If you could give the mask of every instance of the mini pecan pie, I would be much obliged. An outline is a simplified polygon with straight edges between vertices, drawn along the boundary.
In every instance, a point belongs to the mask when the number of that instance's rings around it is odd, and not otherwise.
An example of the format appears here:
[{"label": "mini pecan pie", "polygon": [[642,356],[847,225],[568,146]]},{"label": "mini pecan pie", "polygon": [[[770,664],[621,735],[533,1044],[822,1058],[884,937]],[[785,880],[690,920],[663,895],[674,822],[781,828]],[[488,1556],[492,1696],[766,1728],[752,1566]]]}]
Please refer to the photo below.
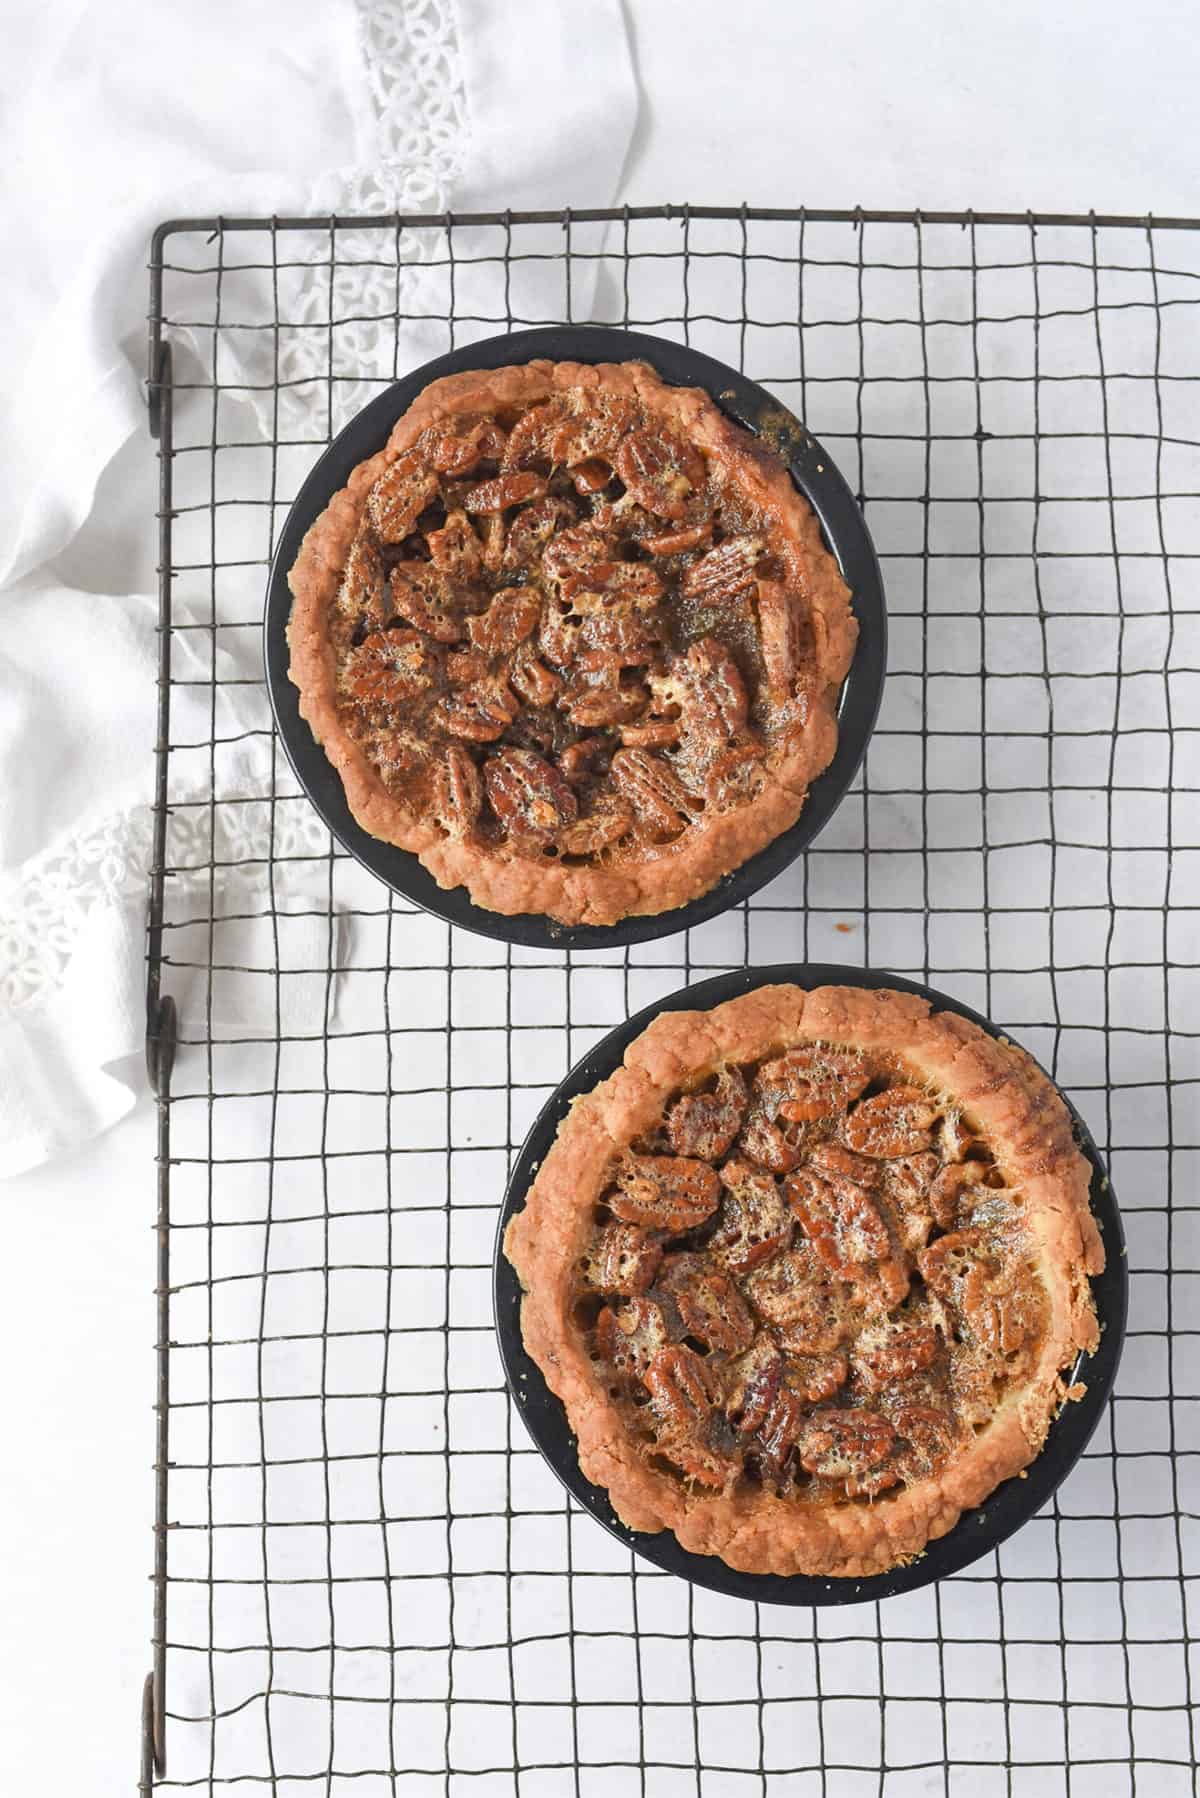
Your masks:
[{"label": "mini pecan pie", "polygon": [[697,389],[667,387],[646,364],[533,363],[434,381],[403,415],[382,452],[360,466],[308,533],[292,572],[291,677],[301,692],[301,711],[341,776],[351,811],[369,833],[416,853],[442,887],[466,886],[475,903],[504,914],[539,912],[565,923],[612,923],[627,915],[667,911],[699,895],[790,826],[836,747],[835,707],[857,635],[845,588],[811,511],[780,461]]},{"label": "mini pecan pie", "polygon": [[672,1529],[683,1546],[747,1571],[862,1577],[907,1561],[1036,1456],[1061,1400],[1081,1393],[1063,1375],[1099,1338],[1088,1276],[1103,1268],[1103,1250],[1089,1207],[1089,1173],[1060,1095],[1026,1054],[957,1016],[895,991],[766,986],[708,1012],[666,1012],[629,1047],[621,1070],[574,1104],[504,1241],[525,1291],[521,1323],[527,1349],[565,1405],[585,1475],[608,1490],[618,1514],[635,1530]]}]

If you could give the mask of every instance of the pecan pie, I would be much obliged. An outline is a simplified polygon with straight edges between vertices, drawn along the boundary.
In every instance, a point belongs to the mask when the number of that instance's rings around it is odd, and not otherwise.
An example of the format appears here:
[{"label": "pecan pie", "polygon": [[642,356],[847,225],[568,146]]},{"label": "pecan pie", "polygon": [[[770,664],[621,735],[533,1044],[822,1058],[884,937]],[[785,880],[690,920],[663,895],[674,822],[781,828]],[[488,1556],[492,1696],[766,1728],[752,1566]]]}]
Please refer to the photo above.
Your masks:
[{"label": "pecan pie", "polygon": [[522,1284],[525,1346],[565,1405],[585,1476],[608,1489],[617,1513],[635,1530],[672,1529],[683,1546],[746,1571],[863,1577],[909,1560],[1037,1455],[1058,1405],[1083,1391],[1066,1383],[1077,1354],[1099,1340],[1088,1276],[1103,1268],[1103,1250],[1089,1207],[1089,1173],[1060,1096],[1026,1053],[957,1016],[895,991],[767,986],[707,1012],[666,1012],[628,1048],[622,1069],[574,1104],[504,1241]]},{"label": "pecan pie", "polygon": [[292,571],[291,677],[301,692],[301,711],[340,774],[352,813],[369,833],[416,853],[442,887],[466,886],[475,903],[501,913],[539,912],[564,923],[609,924],[631,914],[665,912],[701,894],[796,821],[811,781],[835,753],[837,696],[857,635],[845,588],[813,514],[779,459],[696,389],[667,387],[647,364],[534,363],[436,380],[399,420],[384,451],[359,466],[307,535]]}]

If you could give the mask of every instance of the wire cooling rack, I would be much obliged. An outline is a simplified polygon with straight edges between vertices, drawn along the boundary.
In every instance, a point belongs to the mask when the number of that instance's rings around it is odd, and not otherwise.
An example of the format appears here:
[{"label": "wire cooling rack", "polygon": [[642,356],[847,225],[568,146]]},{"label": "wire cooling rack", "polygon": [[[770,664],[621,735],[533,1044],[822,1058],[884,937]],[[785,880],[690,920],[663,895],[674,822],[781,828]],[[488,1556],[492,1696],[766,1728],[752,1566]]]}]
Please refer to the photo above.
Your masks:
[{"label": "wire cooling rack", "polygon": [[[142,1790],[310,1794],[858,1798],[1194,1794],[1200,1234],[1197,1182],[1200,629],[1195,604],[1200,537],[1200,221],[667,209],[606,214],[172,222],[155,235],[151,266],[151,417],[161,450],[161,676],[147,1049],[158,1100],[159,1381],[154,1653],[144,1712]],[[696,1592],[632,1557],[566,1499],[509,1411],[487,1296],[494,1222],[508,1164],[548,1090],[607,1027],[691,977],[759,961],[867,962],[932,982],[1012,1028],[1069,1091],[1109,1158],[1129,1234],[1131,1328],[1112,1413],[1055,1501],[1013,1539],[953,1580],[879,1604],[796,1612]],[[272,734],[257,648],[267,564],[290,497],[334,429],[397,372],[476,335],[585,316],[689,341],[771,386],[825,442],[862,498],[883,564],[893,629],[889,691],[861,779],[807,856],[749,902],[688,933],[620,953],[543,954],[459,933],[394,899],[332,845],[296,788]]]}]

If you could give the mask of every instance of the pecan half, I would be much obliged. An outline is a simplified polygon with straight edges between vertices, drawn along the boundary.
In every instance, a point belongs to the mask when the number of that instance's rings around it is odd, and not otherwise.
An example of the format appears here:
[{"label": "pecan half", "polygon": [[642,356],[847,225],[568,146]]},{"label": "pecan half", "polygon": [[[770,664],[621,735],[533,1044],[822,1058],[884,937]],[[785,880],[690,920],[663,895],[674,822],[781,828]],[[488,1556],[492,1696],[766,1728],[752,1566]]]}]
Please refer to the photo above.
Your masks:
[{"label": "pecan half", "polygon": [[386,601],[392,613],[441,642],[450,644],[460,641],[465,633],[463,593],[446,575],[429,563],[404,561],[394,565],[389,572]]},{"label": "pecan half", "polygon": [[479,514],[499,513],[528,501],[540,500],[546,495],[546,482],[542,477],[531,472],[521,472],[502,474],[480,483],[468,490],[465,496],[465,505],[468,512]]},{"label": "pecan half", "polygon": [[713,1090],[685,1095],[675,1102],[666,1113],[665,1126],[668,1139],[677,1153],[715,1161],[729,1150],[740,1128],[748,1105],[748,1094],[744,1079],[736,1067],[726,1065],[719,1070]]},{"label": "pecan half", "polygon": [[550,435],[549,452],[554,465],[572,467],[594,458],[601,458],[610,463],[620,442],[633,423],[635,407],[621,396],[607,396],[604,405],[591,404],[586,411],[566,417]]},{"label": "pecan half", "polygon": [[619,734],[623,746],[651,749],[668,747],[677,742],[680,732],[677,720],[651,718],[636,722],[619,725]]},{"label": "pecan half", "polygon": [[438,479],[436,474],[424,466],[422,455],[414,449],[394,460],[372,487],[367,500],[367,511],[379,537],[385,543],[397,543],[410,535],[421,513],[438,492]]},{"label": "pecan half", "polygon": [[509,522],[499,564],[501,571],[512,574],[523,571],[531,575],[540,565],[544,550],[554,537],[554,533],[572,524],[576,516],[575,510],[569,501],[560,496],[548,496],[523,507]]},{"label": "pecan half", "polygon": [[813,1278],[808,1259],[791,1250],[781,1253],[751,1274],[747,1287],[752,1304],[764,1319],[780,1327],[782,1344],[800,1354],[823,1355],[838,1349],[847,1328],[841,1305],[830,1283]]},{"label": "pecan half", "polygon": [[479,522],[481,527],[483,548],[482,555],[484,568],[488,572],[494,574],[500,570],[504,555],[506,539],[506,521],[502,512],[481,515]]},{"label": "pecan half", "polygon": [[846,1118],[842,1127],[843,1139],[850,1148],[878,1159],[913,1155],[930,1149],[930,1127],[938,1114],[938,1107],[921,1088],[903,1085],[890,1088],[861,1102]]},{"label": "pecan half", "polygon": [[542,554],[542,569],[549,579],[560,582],[595,565],[612,559],[613,546],[608,537],[599,530],[593,521],[585,521],[559,532],[547,546]]},{"label": "pecan half", "polygon": [[1038,1332],[1042,1322],[1042,1307],[1034,1290],[1015,1286],[1008,1280],[991,1278],[983,1268],[975,1266],[966,1277],[962,1290],[962,1309],[966,1323],[974,1339],[989,1352],[1001,1357],[1012,1357]]},{"label": "pecan half", "polygon": [[747,1347],[754,1338],[756,1327],[753,1317],[735,1284],[726,1274],[709,1266],[702,1254],[682,1253],[668,1257],[662,1264],[657,1289],[668,1294],[677,1309],[685,1334],[698,1340],[711,1350],[734,1353]]},{"label": "pecan half", "polygon": [[657,835],[676,835],[690,820],[690,799],[678,778],[664,761],[649,750],[623,747],[613,756],[612,777],[614,785],[630,802],[638,816]]},{"label": "pecan half", "polygon": [[787,1378],[790,1385],[809,1403],[819,1403],[830,1399],[848,1379],[850,1370],[849,1362],[844,1354],[836,1353],[819,1356],[791,1356],[787,1363]]},{"label": "pecan half", "polygon": [[740,1149],[749,1159],[773,1174],[787,1174],[798,1164],[801,1151],[771,1119],[762,1104],[754,1104],[740,1135]]},{"label": "pecan half", "polygon": [[501,461],[501,470],[506,473],[526,469],[536,464],[549,468],[549,439],[562,416],[562,406],[553,402],[532,407],[517,420],[509,433]]},{"label": "pecan half", "polygon": [[666,1347],[656,1354],[647,1372],[646,1383],[656,1408],[667,1421],[686,1420],[703,1423],[712,1411],[714,1399],[713,1384],[704,1360],[686,1345]]},{"label": "pecan half", "polygon": [[914,1254],[926,1245],[934,1222],[930,1187],[939,1165],[934,1153],[926,1152],[918,1155],[895,1158],[882,1164],[867,1162],[863,1164],[875,1167],[881,1178],[883,1192],[895,1221],[900,1243],[909,1254]]},{"label": "pecan half", "polygon": [[849,1365],[844,1354],[832,1354],[818,1357],[782,1356],[770,1334],[762,1333],[746,1353],[730,1364],[726,1407],[732,1419],[740,1414],[740,1427],[749,1433],[758,1430],[765,1421],[775,1396],[782,1384],[807,1403],[821,1403],[832,1397],[848,1378]]},{"label": "pecan half", "polygon": [[856,1279],[864,1263],[882,1261],[889,1255],[890,1243],[884,1220],[863,1189],[844,1176],[830,1171],[822,1175],[811,1168],[801,1168],[787,1177],[784,1184],[784,1195],[817,1254],[841,1278]]},{"label": "pecan half", "polygon": [[384,601],[384,568],[379,548],[368,528],[361,528],[351,547],[336,600],[337,608],[343,615],[357,622],[361,618],[377,628],[386,622],[387,614]]},{"label": "pecan half", "polygon": [[446,675],[451,684],[460,686],[485,681],[489,678],[488,659],[479,649],[452,650],[446,657]]},{"label": "pecan half", "polygon": [[790,1122],[812,1121],[837,1115],[864,1091],[870,1079],[870,1072],[862,1055],[851,1051],[804,1046],[792,1049],[781,1057],[762,1065],[755,1084],[762,1090],[777,1089],[781,1095],[777,1113]]},{"label": "pecan half", "polygon": [[689,495],[704,486],[705,466],[701,453],[671,431],[640,429],[632,432],[623,439],[615,457],[616,472],[635,501],[656,516],[682,520],[686,515]]},{"label": "pecan half", "polygon": [[877,1161],[854,1153],[835,1141],[816,1142],[808,1153],[809,1164],[824,1175],[839,1175],[861,1187],[871,1189],[878,1183],[882,1172]]},{"label": "pecan half", "polygon": [[[777,703],[792,695],[793,684],[801,666],[805,638],[808,630],[806,610],[799,596],[781,583],[760,578],[758,582],[757,606],[760,646],[768,688]],[[805,699],[804,718],[808,714]]]},{"label": "pecan half", "polygon": [[729,1362],[725,1379],[724,1408],[729,1419],[748,1434],[754,1432],[764,1420],[783,1377],[784,1359],[770,1333],[765,1331],[758,1334],[748,1349]]},{"label": "pecan half", "polygon": [[425,769],[429,760],[430,747],[427,739],[419,736],[406,726],[385,726],[371,728],[364,739],[368,744],[371,758],[388,779],[403,779]]},{"label": "pecan half", "polygon": [[721,1263],[735,1273],[744,1273],[768,1261],[791,1243],[793,1232],[792,1218],[773,1178],[742,1160],[732,1159],[725,1162],[718,1175],[727,1192],[722,1201],[718,1226],[708,1242],[709,1250]]},{"label": "pecan half", "polygon": [[519,696],[533,707],[546,707],[553,703],[562,690],[562,678],[544,665],[527,647],[511,663],[509,674],[510,683]]},{"label": "pecan half", "polygon": [[403,701],[428,688],[437,669],[437,652],[429,637],[414,629],[394,628],[372,634],[349,655],[341,674],[341,688],[352,700],[365,705],[392,705]]},{"label": "pecan half", "polygon": [[631,667],[647,663],[659,653],[661,646],[660,628],[656,621],[634,610],[620,609],[589,614],[578,631],[578,665],[587,670],[614,663],[619,667]]},{"label": "pecan half", "polygon": [[855,1285],[855,1297],[865,1318],[874,1318],[893,1310],[907,1298],[911,1284],[911,1270],[906,1260],[898,1256],[890,1257],[859,1271],[859,1276]]},{"label": "pecan half", "polygon": [[524,586],[503,589],[496,594],[485,612],[469,618],[467,628],[472,642],[488,656],[503,654],[514,649],[534,632],[541,614],[541,596],[534,587]]},{"label": "pecan half", "polygon": [[609,464],[599,457],[592,457],[581,462],[571,468],[571,480],[577,492],[584,497],[600,491],[612,480],[612,470]]},{"label": "pecan half", "polygon": [[621,684],[615,681],[611,684],[596,682],[585,676],[572,682],[561,696],[560,704],[573,724],[584,730],[592,730],[624,724],[637,717],[647,706],[649,694],[640,682]]},{"label": "pecan half", "polygon": [[712,520],[663,531],[657,530],[652,534],[641,538],[647,552],[657,557],[665,557],[683,553],[708,544],[712,535]]},{"label": "pecan half", "polygon": [[887,1460],[896,1443],[896,1431],[886,1417],[874,1412],[853,1408],[814,1411],[809,1417],[798,1448],[801,1464],[808,1472],[835,1480],[858,1479]]},{"label": "pecan half", "polygon": [[579,810],[576,795],[557,768],[533,751],[519,748],[505,748],[484,765],[487,797],[493,811],[514,843],[540,844],[549,842],[558,830],[574,821]]},{"label": "pecan half", "polygon": [[435,470],[453,477],[465,476],[483,460],[496,460],[502,455],[506,442],[506,433],[494,419],[481,419],[473,422],[460,421],[457,429],[435,436],[429,458]]},{"label": "pecan half", "polygon": [[559,757],[559,766],[566,777],[572,781],[581,780],[587,777],[592,770],[598,756],[607,751],[608,745],[602,736],[590,736],[581,738],[566,747]]},{"label": "pecan half", "polygon": [[426,541],[434,568],[454,578],[470,584],[479,579],[483,571],[482,546],[466,513],[460,509],[449,512],[442,528],[427,533]]},{"label": "pecan half", "polygon": [[744,803],[758,789],[763,750],[758,743],[744,743],[727,748],[709,759],[705,779],[705,797],[715,805],[722,806]]},{"label": "pecan half", "polygon": [[720,1191],[717,1173],[704,1162],[683,1157],[628,1154],[618,1166],[615,1177],[619,1189],[608,1198],[614,1216],[652,1228],[678,1233],[692,1228],[715,1211]]},{"label": "pecan half", "polygon": [[708,1486],[721,1487],[735,1469],[712,1452],[706,1441],[715,1394],[705,1361],[684,1345],[659,1350],[645,1373],[645,1384],[651,1396],[651,1404],[660,1421],[658,1445],[689,1476]]},{"label": "pecan half", "polygon": [[904,1407],[893,1413],[893,1421],[901,1443],[901,1459],[904,1476],[910,1479],[928,1477],[944,1465],[958,1432],[954,1419],[949,1413],[938,1408],[912,1405]]},{"label": "pecan half", "polygon": [[451,837],[464,838],[473,830],[482,808],[484,792],[481,773],[467,750],[458,744],[448,744],[436,777],[438,809],[441,819]]},{"label": "pecan half", "polygon": [[435,710],[435,720],[448,734],[471,741],[484,742],[497,740],[517,715],[519,708],[518,702],[502,680],[483,680],[457,689],[440,700]]},{"label": "pecan half", "polygon": [[747,723],[748,701],[745,685],[733,657],[717,638],[709,636],[694,642],[685,656],[678,660],[677,667],[683,693],[683,712],[688,735],[702,739],[706,747],[715,747],[738,735]]},{"label": "pecan half", "polygon": [[890,1159],[880,1170],[878,1164],[860,1157],[855,1158],[862,1166],[873,1168],[881,1177],[889,1198],[895,1203],[905,1208],[914,1208],[928,1202],[932,1183],[938,1171],[939,1165],[936,1155],[928,1151],[915,1155]]},{"label": "pecan half", "polygon": [[953,1298],[964,1280],[983,1255],[983,1242],[979,1230],[965,1229],[940,1236],[916,1255],[917,1267],[927,1287],[941,1297]]},{"label": "pecan half", "polygon": [[632,814],[628,810],[616,809],[595,812],[566,827],[559,833],[558,844],[564,854],[585,856],[594,855],[627,835],[633,824]]},{"label": "pecan half", "polygon": [[662,578],[648,564],[611,560],[598,560],[562,578],[562,595],[583,615],[621,607],[644,610],[652,610],[664,592]]},{"label": "pecan half", "polygon": [[755,569],[765,547],[763,538],[748,535],[730,537],[695,562],[687,571],[681,584],[681,590],[685,595],[713,603],[734,600],[756,589]]},{"label": "pecan half", "polygon": [[596,1321],[595,1340],[597,1351],[614,1370],[628,1377],[642,1377],[658,1351],[669,1344],[669,1335],[661,1309],[651,1298],[635,1297],[615,1310],[607,1306],[602,1309]]},{"label": "pecan half", "polygon": [[945,1229],[951,1228],[956,1221],[963,1196],[982,1185],[988,1172],[988,1165],[977,1160],[947,1165],[935,1176],[929,1189],[929,1197],[935,1219],[939,1226]]},{"label": "pecan half", "polygon": [[545,606],[536,641],[541,655],[559,668],[568,669],[574,661],[580,641],[581,621],[568,609],[564,609],[552,597]]},{"label": "pecan half", "polygon": [[928,1324],[906,1319],[884,1318],[869,1326],[860,1336],[854,1347],[853,1357],[856,1374],[865,1391],[874,1393],[891,1384],[908,1380],[913,1374],[930,1365],[936,1357],[938,1346],[937,1332]]},{"label": "pecan half", "polygon": [[767,1478],[777,1480],[782,1476],[785,1465],[805,1427],[807,1414],[803,1397],[784,1383],[777,1390],[763,1419],[756,1431],[756,1447],[761,1470]]},{"label": "pecan half", "polygon": [[662,1257],[662,1246],[644,1231],[631,1224],[617,1222],[607,1224],[598,1229],[582,1259],[581,1272],[586,1283],[600,1293],[631,1297],[644,1293],[652,1283]]}]

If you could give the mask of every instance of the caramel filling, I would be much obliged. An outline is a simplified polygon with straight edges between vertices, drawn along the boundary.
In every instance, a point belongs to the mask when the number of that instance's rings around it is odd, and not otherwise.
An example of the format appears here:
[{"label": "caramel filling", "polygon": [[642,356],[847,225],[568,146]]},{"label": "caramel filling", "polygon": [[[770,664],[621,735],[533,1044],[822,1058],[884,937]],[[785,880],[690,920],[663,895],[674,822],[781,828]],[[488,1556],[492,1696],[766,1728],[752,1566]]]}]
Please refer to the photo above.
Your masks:
[{"label": "caramel filling", "polygon": [[1033,1265],[1020,1193],[1006,1187],[990,1145],[962,1112],[908,1074],[898,1059],[817,1043],[720,1070],[667,1104],[659,1127],[615,1161],[579,1271],[575,1316],[600,1375],[631,1434],[653,1464],[699,1486],[727,1491],[750,1481],[813,1504],[865,1499],[930,1476],[992,1418],[1007,1389],[1027,1374],[1047,1325],[1047,1296]]},{"label": "caramel filling", "polygon": [[[654,856],[712,816],[753,800],[768,761],[804,731],[814,695],[815,659],[803,596],[791,587],[775,524],[755,512],[721,458],[710,458],[626,394],[578,387],[524,409],[460,417],[429,427],[371,488],[331,615],[339,716],[392,795],[415,815],[435,820],[448,835],[523,856],[605,866]],[[771,606],[760,605],[765,582],[776,583]]]}]

